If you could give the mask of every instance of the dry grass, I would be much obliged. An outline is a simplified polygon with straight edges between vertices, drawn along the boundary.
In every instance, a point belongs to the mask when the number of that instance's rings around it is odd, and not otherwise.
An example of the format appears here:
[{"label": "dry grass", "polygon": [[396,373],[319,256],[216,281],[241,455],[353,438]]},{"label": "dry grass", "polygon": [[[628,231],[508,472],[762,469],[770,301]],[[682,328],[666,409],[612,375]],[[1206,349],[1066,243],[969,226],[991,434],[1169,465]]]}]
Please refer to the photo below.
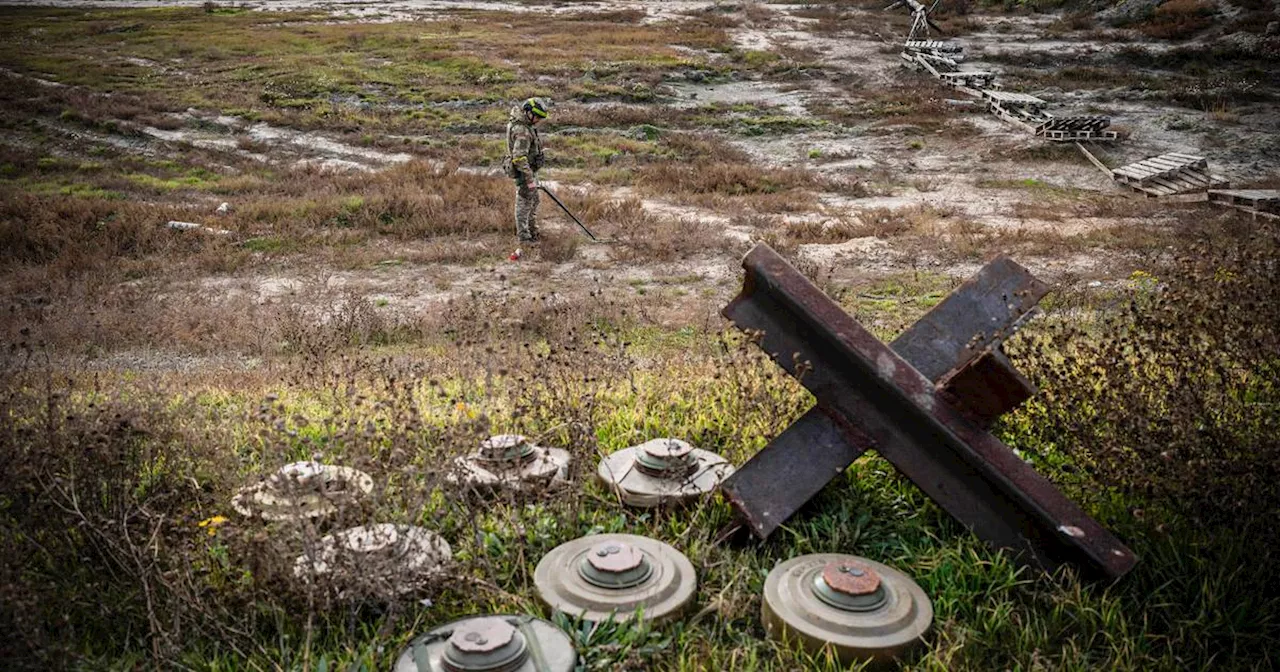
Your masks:
[{"label": "dry grass", "polygon": [[[732,45],[723,29],[691,21],[650,25],[623,22],[619,13],[537,16],[521,13],[479,12],[433,21],[385,23],[315,21],[316,15],[232,11],[210,15],[195,8],[81,12],[13,10],[0,28],[0,60],[21,72],[42,73],[64,83],[147,98],[172,111],[196,107],[302,128],[359,129],[365,132],[419,132],[424,128],[458,129],[474,121],[478,111],[438,105],[452,101],[474,101],[487,121],[500,122],[505,110],[500,102],[535,93],[573,99],[649,100],[664,73],[680,67],[705,67],[706,59],[681,48],[724,51]],[[108,116],[127,119],[158,110],[151,103]],[[555,84],[528,88],[542,76]]]},{"label": "dry grass", "polygon": [[1139,25],[1139,30],[1145,35],[1159,39],[1180,40],[1189,38],[1212,25],[1213,17],[1217,10],[1214,4],[1205,0],[1169,0],[1157,6],[1149,19]]}]

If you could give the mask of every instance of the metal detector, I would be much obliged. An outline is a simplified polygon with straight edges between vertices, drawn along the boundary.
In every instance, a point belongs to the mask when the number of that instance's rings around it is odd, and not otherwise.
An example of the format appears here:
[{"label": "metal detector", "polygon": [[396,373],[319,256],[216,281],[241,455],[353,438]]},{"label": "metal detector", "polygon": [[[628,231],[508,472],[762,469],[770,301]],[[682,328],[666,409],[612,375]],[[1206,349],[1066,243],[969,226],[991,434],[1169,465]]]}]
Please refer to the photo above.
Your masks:
[{"label": "metal detector", "polygon": [[602,242],[571,212],[567,208],[553,193],[544,186],[539,185],[538,189],[546,193],[587,235],[595,242]]}]

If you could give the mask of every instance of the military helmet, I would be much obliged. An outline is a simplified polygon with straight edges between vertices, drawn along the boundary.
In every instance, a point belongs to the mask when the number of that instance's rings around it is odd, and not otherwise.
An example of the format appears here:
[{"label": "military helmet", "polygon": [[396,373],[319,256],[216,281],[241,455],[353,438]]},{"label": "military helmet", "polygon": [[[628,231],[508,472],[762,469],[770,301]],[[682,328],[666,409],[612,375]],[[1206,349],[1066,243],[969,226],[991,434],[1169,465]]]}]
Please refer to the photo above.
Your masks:
[{"label": "military helmet", "polygon": [[548,113],[544,101],[535,97],[526,100],[522,106],[523,111],[527,114],[536,116],[542,118],[548,118]]}]

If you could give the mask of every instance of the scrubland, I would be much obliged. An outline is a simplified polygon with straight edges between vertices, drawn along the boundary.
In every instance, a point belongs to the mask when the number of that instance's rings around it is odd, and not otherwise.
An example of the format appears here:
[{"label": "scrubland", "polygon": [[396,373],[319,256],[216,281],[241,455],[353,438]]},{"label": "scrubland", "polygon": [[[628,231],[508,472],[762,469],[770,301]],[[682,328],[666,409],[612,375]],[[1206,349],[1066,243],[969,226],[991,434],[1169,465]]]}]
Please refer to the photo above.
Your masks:
[{"label": "scrubland", "polygon": [[[1267,551],[1277,540],[1277,224],[1205,205],[1129,198],[1067,146],[1049,145],[946,102],[955,93],[895,65],[908,18],[853,2],[595,7],[508,3],[355,16],[315,5],[271,12],[213,4],[158,9],[0,7],[0,339],[0,587],[5,657],[17,669],[387,669],[404,643],[430,626],[479,611],[549,615],[532,590],[532,566],[551,547],[593,531],[648,533],[682,549],[699,569],[698,601],[685,618],[657,628],[559,622],[572,633],[586,670],[842,669],[766,642],[759,615],[763,578],[775,563],[805,552],[853,552],[903,569],[932,596],[937,620],[923,647],[902,662],[909,669],[1271,669],[1280,643],[1275,567]],[[717,539],[733,512],[716,497],[679,510],[628,510],[592,479],[599,456],[658,436],[678,437],[742,463],[812,405],[812,399],[717,313],[741,286],[739,255],[758,242],[772,245],[878,336],[889,341],[996,254],[1009,254],[1055,287],[1008,351],[1041,392],[993,431],[1141,556],[1134,573],[1112,586],[1027,569],[979,542],[875,453],[861,458],[767,544]],[[1113,166],[1181,146],[1201,150],[1238,185],[1277,186],[1275,47],[1259,32],[1213,18],[1205,3],[1171,3],[1125,22],[1047,6],[947,6],[937,18],[1021,90],[1058,93],[1074,107],[1114,114],[1127,142],[1095,150]],[[292,558],[328,530],[373,522],[409,522],[439,531],[455,549],[450,572],[412,595],[353,594],[293,580]],[[358,467],[375,476],[375,497],[325,527],[269,525],[236,517],[228,502],[237,489],[288,462],[313,458]],[[512,185],[497,173],[508,106],[531,94],[552,100],[545,181],[604,242],[591,242],[544,198],[545,241],[512,263]],[[498,433],[521,433],[574,454],[571,487],[478,500],[445,481],[450,460]],[[1256,42],[1208,40],[1224,25]]]}]

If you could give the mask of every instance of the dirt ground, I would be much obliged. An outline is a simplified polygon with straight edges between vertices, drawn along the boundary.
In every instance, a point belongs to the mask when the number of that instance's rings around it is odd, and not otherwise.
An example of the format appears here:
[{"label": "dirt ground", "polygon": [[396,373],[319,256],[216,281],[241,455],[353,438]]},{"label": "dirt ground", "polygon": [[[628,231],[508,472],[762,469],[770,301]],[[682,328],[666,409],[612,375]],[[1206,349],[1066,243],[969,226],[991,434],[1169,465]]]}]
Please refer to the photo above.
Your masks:
[{"label": "dirt ground", "polygon": [[[824,76],[790,81],[669,79],[658,86],[650,106],[753,105],[789,119],[794,128],[784,134],[727,134],[730,143],[770,170],[800,167],[867,186],[856,194],[818,192],[815,206],[798,212],[755,214],[726,201],[696,205],[643,193],[625,185],[566,179],[548,170],[546,185],[563,196],[604,192],[617,199],[639,198],[654,215],[710,225],[724,236],[724,245],[676,260],[619,259],[616,243],[580,240],[570,259],[545,261],[532,249],[517,263],[503,260],[516,245],[511,241],[476,240],[492,263],[407,262],[431,242],[377,242],[364,255],[375,262],[359,268],[328,267],[323,259],[296,257],[270,266],[197,277],[135,278],[122,287],[178,304],[195,296],[244,306],[289,303],[346,291],[364,297],[385,311],[402,316],[436,313],[450,301],[480,292],[503,302],[551,294],[567,301],[596,293],[649,305],[654,323],[671,327],[706,323],[739,288],[738,258],[755,243],[802,225],[824,233],[851,221],[873,235],[818,235],[816,242],[792,235],[789,253],[834,285],[864,289],[887,277],[924,271],[960,282],[994,254],[1004,250],[1049,282],[1088,289],[1128,277],[1151,251],[1126,248],[1124,235],[1215,211],[1209,206],[1145,202],[1127,195],[1070,147],[1055,147],[976,108],[949,104],[965,97],[903,67],[894,45],[902,37],[880,11],[842,7],[837,28],[802,4],[753,4],[761,19],[730,28],[734,42],[743,51],[802,53]],[[1093,147],[1112,167],[1169,151],[1204,155],[1215,172],[1240,185],[1265,182],[1280,173],[1280,111],[1271,101],[1279,90],[1274,79],[1258,83],[1270,100],[1199,109],[1171,102],[1136,84],[1078,81],[1066,88],[1051,79],[1060,67],[1091,67],[1114,73],[1128,68],[1114,56],[1129,47],[1157,53],[1168,46],[1118,31],[1081,31],[1049,35],[1056,16],[1033,15],[967,16],[961,41],[969,66],[994,70],[1006,88],[1043,96],[1055,114],[1108,114],[1125,135],[1120,143]],[[52,120],[38,121],[57,153],[74,155],[80,141],[105,142],[133,154],[162,156],[183,144],[277,166],[335,171],[379,171],[417,158],[412,144],[401,151],[351,144],[342,138],[194,110],[171,114],[166,129],[143,124],[139,135],[122,136]],[[702,2],[509,3],[440,1],[341,2],[264,1],[236,5],[261,10],[316,9],[369,22],[426,20],[466,10],[552,13],[626,10],[645,13],[643,21],[686,20],[719,4]],[[905,116],[861,114],[838,124],[820,120],[873,104],[877,90],[914,90],[931,104]],[[9,0],[15,5],[142,7],[204,4],[199,2]],[[545,228],[564,236],[577,236],[577,228],[545,197],[540,211]],[[207,195],[192,205],[192,220],[216,228],[219,198]],[[129,62],[167,78],[188,76],[180,65],[135,58]],[[909,218],[914,235],[876,234],[875,220]],[[554,114],[544,131],[551,155],[563,139]],[[586,221],[604,239],[622,234],[610,221]],[[65,86],[30,73],[17,75],[34,87]],[[8,129],[0,139],[18,145],[31,141]],[[492,168],[463,166],[458,170],[492,172]]]}]

